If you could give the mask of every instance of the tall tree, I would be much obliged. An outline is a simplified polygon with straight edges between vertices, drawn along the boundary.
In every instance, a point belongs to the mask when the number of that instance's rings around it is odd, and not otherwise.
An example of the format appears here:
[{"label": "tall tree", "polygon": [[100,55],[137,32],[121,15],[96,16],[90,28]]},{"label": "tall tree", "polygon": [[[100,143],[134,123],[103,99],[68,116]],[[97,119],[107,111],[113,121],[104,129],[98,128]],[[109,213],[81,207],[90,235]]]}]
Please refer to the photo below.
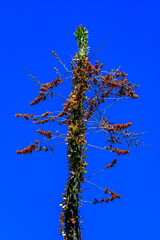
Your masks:
[{"label": "tall tree", "polygon": [[[52,53],[64,67],[66,71],[62,76],[55,67],[55,71],[60,75],[50,83],[41,84],[36,78],[29,74],[31,78],[40,88],[39,96],[34,99],[30,104],[33,105],[45,100],[50,96],[57,95],[65,100],[62,111],[58,112],[47,112],[37,116],[33,114],[16,114],[16,117],[23,117],[28,120],[32,118],[34,124],[38,125],[48,122],[57,122],[61,125],[68,125],[68,133],[59,134],[58,130],[54,136],[51,131],[36,130],[46,139],[42,142],[36,141],[22,150],[17,150],[18,154],[32,153],[33,150],[39,151],[43,150],[47,151],[53,149],[55,145],[67,143],[68,173],[68,181],[65,186],[63,196],[60,220],[60,232],[63,236],[65,240],[78,240],[82,239],[80,222],[79,209],[82,199],[82,184],[86,182],[102,189],[108,196],[100,200],[94,198],[93,204],[106,203],[122,197],[107,188],[103,189],[86,179],[114,166],[117,162],[117,158],[112,161],[100,171],[90,176],[85,176],[87,167],[86,158],[87,146],[98,148],[121,155],[125,155],[129,153],[128,149],[122,150],[117,147],[122,141],[126,142],[129,148],[134,140],[136,145],[141,142],[135,138],[143,133],[129,132],[128,129],[132,124],[131,122],[120,124],[110,122],[109,118],[105,114],[105,110],[124,98],[130,98],[137,99],[138,95],[133,90],[138,86],[127,81],[127,73],[120,72],[120,68],[108,72],[102,70],[103,64],[96,61],[94,65],[91,64],[90,60],[100,47],[88,58],[89,47],[88,46],[88,32],[85,27],[80,25],[76,29],[74,34],[77,41],[78,51],[71,63],[71,70],[69,71],[54,51]],[[107,137],[106,141],[107,145],[104,147],[94,146],[86,142],[85,136],[99,132],[103,133]],[[71,93],[67,98],[53,91],[53,89],[72,76],[71,89]],[[64,142],[52,144],[47,144],[57,138],[65,138]],[[113,102],[101,109],[101,105],[107,103],[108,100]]]}]

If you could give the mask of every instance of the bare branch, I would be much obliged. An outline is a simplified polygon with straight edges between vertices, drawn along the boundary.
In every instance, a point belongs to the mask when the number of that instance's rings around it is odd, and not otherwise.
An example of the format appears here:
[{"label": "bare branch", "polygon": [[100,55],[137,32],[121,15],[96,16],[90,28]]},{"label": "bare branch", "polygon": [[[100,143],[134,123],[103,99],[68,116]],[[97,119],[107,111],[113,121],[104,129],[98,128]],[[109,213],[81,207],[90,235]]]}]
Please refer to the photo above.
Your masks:
[{"label": "bare branch", "polygon": [[105,192],[105,190],[97,185],[91,182],[86,180],[86,179],[83,180],[90,184],[95,186],[101,190]]},{"label": "bare branch", "polygon": [[89,178],[101,173],[103,172],[108,168],[104,168],[104,169],[94,174],[88,176],[85,178]]},{"label": "bare branch", "polygon": [[105,110],[112,106],[116,103],[122,99],[123,99],[125,98],[120,98],[118,99],[114,102],[108,106],[103,109],[99,111],[97,110],[99,112],[94,115],[91,117],[97,116],[98,113],[100,113]]},{"label": "bare branch", "polygon": [[99,129],[101,127],[98,126],[96,127],[90,127],[86,128],[86,130],[95,129]]},{"label": "bare branch", "polygon": [[82,189],[82,192],[84,190],[88,190],[92,188],[89,188],[91,187]]},{"label": "bare branch", "polygon": [[102,130],[98,130],[100,131],[96,131],[89,133],[84,134],[86,135],[92,134],[104,131]]},{"label": "bare branch", "polygon": [[84,200],[79,200],[82,202],[88,203],[92,203],[93,205],[93,202]]},{"label": "bare branch", "polygon": [[66,98],[59,94],[52,91],[53,93],[54,94],[60,97],[66,101],[68,101]]},{"label": "bare branch", "polygon": [[97,49],[91,56],[88,60],[89,61],[96,53],[103,45],[106,41],[107,39],[106,37],[105,39]]},{"label": "bare branch", "polygon": [[65,65],[58,56],[55,52],[56,51],[52,51],[52,53],[58,60],[60,62],[67,72],[68,72],[68,70],[66,66]]},{"label": "bare branch", "polygon": [[86,145],[96,148],[104,150],[108,150],[104,147],[104,148],[96,146],[90,144],[86,144]]},{"label": "bare branch", "polygon": [[[97,123],[101,124],[100,123],[97,119],[92,116],[88,119],[93,118]],[[85,121],[88,122],[88,120]],[[100,120],[101,120],[101,119],[100,118]]]},{"label": "bare branch", "polygon": [[67,142],[59,142],[61,143],[57,143],[49,146],[49,147],[62,144],[65,144]]},{"label": "bare branch", "polygon": [[61,136],[68,135],[66,134],[60,134],[62,135],[58,135],[51,138],[45,140],[41,143],[40,144],[40,145],[43,144],[48,141],[51,140],[58,138],[66,138]]},{"label": "bare branch", "polygon": [[26,66],[25,69],[27,73],[30,77],[30,80],[34,80],[32,81],[36,83],[36,86],[40,86],[41,85],[40,81],[36,79],[36,75],[35,77],[30,74],[27,68]]}]

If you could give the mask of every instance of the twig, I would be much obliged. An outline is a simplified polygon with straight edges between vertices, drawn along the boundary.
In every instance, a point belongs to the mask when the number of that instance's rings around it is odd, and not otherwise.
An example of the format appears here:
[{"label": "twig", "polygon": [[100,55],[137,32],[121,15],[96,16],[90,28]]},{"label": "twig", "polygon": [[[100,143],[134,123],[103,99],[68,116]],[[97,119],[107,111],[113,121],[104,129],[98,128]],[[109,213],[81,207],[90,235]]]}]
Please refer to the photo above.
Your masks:
[{"label": "twig", "polygon": [[42,144],[50,140],[52,140],[56,138],[65,138],[60,136],[68,135],[66,134],[60,134],[62,135],[58,135],[51,138],[45,140],[41,143],[39,144]]},{"label": "twig", "polygon": [[105,150],[106,150],[108,149],[96,146],[90,144],[86,144],[86,145],[100,149]]},{"label": "twig", "polygon": [[85,182],[86,180],[86,182],[91,184],[95,186],[101,190],[105,192],[105,190],[97,185],[91,182],[84,179]]},{"label": "twig", "polygon": [[107,168],[104,168],[104,169],[94,174],[88,176],[85,178],[89,178],[94,176],[105,171]]},{"label": "twig", "polygon": [[96,127],[90,127],[86,128],[86,130],[95,129],[99,129],[101,127],[98,126]]},{"label": "twig", "polygon": [[57,68],[55,66],[54,69],[58,75],[59,74],[61,76],[63,75],[59,73]]},{"label": "twig", "polygon": [[92,188],[89,188],[91,187],[82,189],[82,192],[84,190],[88,190]]},{"label": "twig", "polygon": [[68,76],[70,77],[67,77],[61,81],[63,82],[67,79],[71,78],[73,76]]},{"label": "twig", "polygon": [[60,62],[67,72],[68,72],[68,70],[66,66],[65,65],[58,56],[55,52],[56,51],[52,51],[52,53],[58,60]]},{"label": "twig", "polygon": [[90,201],[80,200],[81,202],[90,203],[94,203]]},{"label": "twig", "polygon": [[[138,140],[131,136],[127,133],[124,133],[123,131],[118,133],[121,133],[119,134],[125,135],[130,138],[134,141],[138,143],[139,145],[139,143],[143,145],[144,146],[149,147],[149,146],[145,144],[139,140]],[[117,132],[118,132],[118,131],[117,130]]]},{"label": "twig", "polygon": [[85,124],[90,126],[93,125],[93,126],[97,126],[96,123],[87,123]]},{"label": "twig", "polygon": [[65,142],[59,142],[61,143],[57,143],[49,146],[49,147],[52,146],[63,144],[67,143]]},{"label": "twig", "polygon": [[35,78],[37,77],[32,76],[29,72],[26,66],[25,69],[28,75],[32,78],[29,79],[34,81],[32,82],[34,82],[38,85],[37,86],[41,85],[40,81]]},{"label": "twig", "polygon": [[118,99],[114,102],[108,106],[103,109],[99,111],[97,109],[98,113],[95,114],[91,117],[97,116],[97,114],[107,109],[122,99],[123,99],[125,98],[122,98]]},{"label": "twig", "polygon": [[72,72],[73,71],[68,71],[68,72],[63,74],[62,76],[61,74],[61,78],[68,74]]},{"label": "twig", "polygon": [[[92,118],[97,122],[95,123],[99,123],[100,125],[100,123],[97,119],[92,116],[88,119]],[[88,122],[87,120],[86,122]]]},{"label": "twig", "polygon": [[53,93],[54,94],[58,96],[67,101],[68,101],[66,98],[59,94],[52,91]]},{"label": "twig", "polygon": [[96,53],[102,46],[104,44],[107,39],[106,37],[105,39],[97,49],[91,56],[88,60],[89,61]]},{"label": "twig", "polygon": [[104,130],[98,130],[100,131],[96,131],[89,133],[84,134],[86,135],[93,134],[98,132],[102,132]]}]

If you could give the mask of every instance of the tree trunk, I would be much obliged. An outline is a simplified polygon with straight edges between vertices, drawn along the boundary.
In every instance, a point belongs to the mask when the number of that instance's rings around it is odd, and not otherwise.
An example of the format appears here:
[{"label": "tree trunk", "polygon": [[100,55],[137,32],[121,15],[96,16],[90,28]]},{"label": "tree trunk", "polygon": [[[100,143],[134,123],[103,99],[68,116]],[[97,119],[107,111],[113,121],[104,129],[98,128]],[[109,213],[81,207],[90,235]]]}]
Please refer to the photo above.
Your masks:
[{"label": "tree trunk", "polygon": [[80,225],[79,209],[81,196],[80,197],[81,189],[81,183],[83,183],[84,178],[83,176],[85,172],[84,169],[86,167],[86,163],[84,159],[86,156],[82,153],[86,151],[85,144],[86,142],[84,138],[85,132],[85,123],[84,125],[85,109],[83,105],[85,96],[85,92],[87,89],[87,78],[85,75],[85,63],[87,59],[87,52],[88,33],[86,29],[82,26],[78,26],[75,33],[78,46],[79,46],[79,51],[76,55],[74,61],[77,65],[73,68],[72,91],[70,96],[69,115],[70,115],[68,121],[69,128],[67,140],[68,148],[67,154],[68,158],[68,165],[69,173],[68,182],[65,189],[66,193],[64,194],[63,209],[64,229],[65,233],[61,235],[63,235],[65,240],[81,240]]}]

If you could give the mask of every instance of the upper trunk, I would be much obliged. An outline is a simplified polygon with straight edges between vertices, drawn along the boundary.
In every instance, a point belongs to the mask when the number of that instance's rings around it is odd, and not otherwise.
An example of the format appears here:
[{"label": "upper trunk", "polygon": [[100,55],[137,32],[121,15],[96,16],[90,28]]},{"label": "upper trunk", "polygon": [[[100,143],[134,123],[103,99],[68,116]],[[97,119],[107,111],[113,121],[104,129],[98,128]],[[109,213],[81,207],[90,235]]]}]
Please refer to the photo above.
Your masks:
[{"label": "upper trunk", "polygon": [[84,158],[83,152],[86,151],[85,144],[86,142],[84,138],[85,132],[85,126],[83,121],[85,116],[85,109],[83,105],[85,94],[87,87],[87,79],[85,75],[85,63],[87,59],[87,52],[88,33],[86,29],[82,26],[78,26],[75,33],[77,42],[79,49],[78,53],[75,58],[76,67],[74,67],[72,83],[72,91],[70,97],[69,115],[68,124],[69,128],[67,140],[68,148],[67,154],[68,158],[68,165],[69,173],[68,182],[66,185],[66,193],[62,196],[64,196],[63,207],[63,213],[64,229],[65,233],[63,233],[64,239],[69,240],[81,240],[79,215],[80,197],[81,199],[80,193],[82,192],[81,188],[81,184],[85,178],[83,176],[85,172],[84,168],[86,165]]}]

